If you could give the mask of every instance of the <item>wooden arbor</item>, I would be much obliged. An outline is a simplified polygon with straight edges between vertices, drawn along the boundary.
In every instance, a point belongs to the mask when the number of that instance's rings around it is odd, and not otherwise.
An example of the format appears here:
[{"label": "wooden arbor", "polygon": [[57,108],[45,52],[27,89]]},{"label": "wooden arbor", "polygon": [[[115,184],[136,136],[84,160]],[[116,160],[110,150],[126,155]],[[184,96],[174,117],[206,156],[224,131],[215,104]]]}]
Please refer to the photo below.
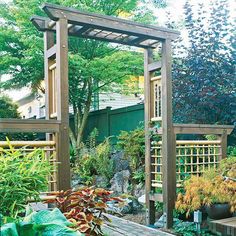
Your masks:
[{"label": "wooden arbor", "polygon": [[[68,128],[69,124],[68,91],[68,36],[73,36],[92,39],[96,39],[114,43],[117,43],[139,47],[144,49],[145,100],[145,144],[146,148],[145,157],[146,187],[147,223],[152,225],[155,220],[155,208],[154,203],[156,199],[152,194],[155,189],[152,185],[152,176],[150,130],[150,124],[155,116],[154,101],[153,82],[154,72],[161,70],[161,104],[160,118],[162,125],[161,133],[162,137],[162,150],[163,194],[164,210],[166,217],[166,228],[171,227],[173,222],[173,212],[176,190],[176,143],[175,138],[179,128],[182,132],[182,127],[172,125],[172,92],[171,69],[171,41],[177,38],[179,34],[177,31],[171,30],[161,27],[146,25],[113,17],[90,13],[81,12],[75,9],[45,3],[43,9],[49,18],[35,16],[30,19],[37,29],[44,32],[45,72],[46,98],[46,116],[47,120],[56,119],[59,124],[59,131],[57,137],[58,160],[60,163],[58,173],[58,183],[59,189],[66,189],[70,187],[69,148],[69,133]],[[160,62],[154,62],[153,50],[161,43],[162,49]],[[185,131],[196,131],[202,128],[197,126],[192,129],[186,126]],[[55,139],[54,135],[48,135],[49,140]],[[54,33],[57,35],[54,39]],[[221,135],[222,128],[219,132]]]}]

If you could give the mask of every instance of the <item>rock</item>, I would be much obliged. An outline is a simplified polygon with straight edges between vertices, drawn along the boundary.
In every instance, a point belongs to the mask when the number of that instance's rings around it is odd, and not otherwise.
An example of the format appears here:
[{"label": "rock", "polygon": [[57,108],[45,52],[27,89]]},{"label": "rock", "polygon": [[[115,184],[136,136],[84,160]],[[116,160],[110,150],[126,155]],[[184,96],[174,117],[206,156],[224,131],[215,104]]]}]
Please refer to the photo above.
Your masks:
[{"label": "rock", "polygon": [[128,198],[123,201],[125,201],[125,205],[121,208],[121,213],[124,214],[136,214],[142,210],[143,206],[143,205],[140,204],[136,198],[131,198],[133,199]]},{"label": "rock", "polygon": [[117,201],[112,200],[114,201],[108,201],[107,203],[107,207],[106,211],[109,213],[114,214],[121,214],[121,208],[119,206],[119,202]]},{"label": "rock", "polygon": [[142,204],[145,204],[146,203],[145,194],[144,194],[138,198],[138,202]]},{"label": "rock", "polygon": [[80,183],[80,180],[71,180],[71,184],[72,188],[76,188]]},{"label": "rock", "polygon": [[128,193],[129,186],[129,182],[130,174],[129,170],[124,170],[115,174],[113,178],[110,181],[111,187],[110,189],[116,194]]},{"label": "rock", "polygon": [[112,161],[113,159],[114,167],[114,172],[116,173],[124,170],[128,170],[129,168],[129,162],[128,160],[124,158],[124,155],[122,151],[118,151],[120,152],[116,152],[112,154],[111,159]]},{"label": "rock", "polygon": [[154,226],[158,228],[163,228],[166,220],[165,221],[165,217],[163,214],[158,220],[158,221],[154,223]]},{"label": "rock", "polygon": [[133,212],[132,213],[136,214],[142,210],[143,209],[143,205],[139,203],[138,199],[134,198],[132,200],[132,210]]},{"label": "rock", "polygon": [[145,194],[145,185],[142,183],[140,183],[134,187],[134,196],[138,198]]},{"label": "rock", "polygon": [[107,202],[107,212],[115,214],[135,214],[141,211],[143,207],[144,206],[140,204],[137,199],[132,197],[133,198],[128,198],[122,199],[122,202],[113,200],[114,201],[111,201]]},{"label": "rock", "polygon": [[[154,223],[154,227],[159,228],[163,228],[165,226],[166,220],[164,213],[158,220],[158,221]],[[175,222],[179,222],[179,219],[175,218],[172,220]],[[186,222],[185,222],[183,223],[188,223]]]},{"label": "rock", "polygon": [[81,178],[78,174],[72,173],[71,182],[72,189],[76,189],[83,184],[83,182]]},{"label": "rock", "polygon": [[96,175],[95,178],[95,186],[101,188],[106,188],[108,184],[107,178],[103,176]]}]

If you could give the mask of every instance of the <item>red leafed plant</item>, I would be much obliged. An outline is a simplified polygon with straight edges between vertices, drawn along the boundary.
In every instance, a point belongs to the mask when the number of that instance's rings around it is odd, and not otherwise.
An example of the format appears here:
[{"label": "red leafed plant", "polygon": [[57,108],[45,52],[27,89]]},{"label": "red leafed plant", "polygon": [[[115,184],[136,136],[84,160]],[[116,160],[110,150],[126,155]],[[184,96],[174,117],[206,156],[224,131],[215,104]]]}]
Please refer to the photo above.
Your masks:
[{"label": "red leafed plant", "polygon": [[110,222],[110,219],[103,214],[106,212],[107,205],[107,201],[115,200],[122,201],[118,198],[114,198],[110,197],[112,192],[100,188],[86,187],[75,191],[70,190],[53,193],[50,193],[50,196],[55,196],[55,198],[46,201],[46,203],[53,203],[61,210],[68,220],[72,222],[77,230],[86,235],[103,235],[101,227],[104,222]]}]

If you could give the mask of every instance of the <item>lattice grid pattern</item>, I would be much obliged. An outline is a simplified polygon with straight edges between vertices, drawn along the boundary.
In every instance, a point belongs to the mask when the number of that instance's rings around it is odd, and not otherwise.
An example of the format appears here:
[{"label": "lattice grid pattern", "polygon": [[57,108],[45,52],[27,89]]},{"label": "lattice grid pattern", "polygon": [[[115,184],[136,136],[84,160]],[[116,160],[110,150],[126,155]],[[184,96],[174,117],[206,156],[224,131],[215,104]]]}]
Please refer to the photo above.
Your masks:
[{"label": "lattice grid pattern", "polygon": [[[11,141],[10,143],[12,147],[14,147],[16,149],[22,148],[23,149],[23,153],[28,153],[33,151],[38,148],[43,150],[49,159],[52,166],[53,166],[51,175],[49,177],[49,182],[48,180],[50,190],[56,190],[57,188],[57,166],[58,162],[56,156],[56,145],[54,141]],[[10,151],[9,147],[8,142],[4,141],[0,141],[0,154],[2,154],[2,149],[4,149],[6,151]]]},{"label": "lattice grid pattern", "polygon": [[[221,158],[221,144],[220,140],[210,141],[194,141],[184,140],[182,141],[176,141],[176,175],[177,187],[180,187],[185,179],[191,175],[195,175],[199,176],[205,171],[211,168],[216,168]],[[161,142],[159,142],[158,145],[152,147],[152,156],[151,154],[152,162],[152,187],[161,187],[163,179],[162,178],[162,163],[161,146]]]}]

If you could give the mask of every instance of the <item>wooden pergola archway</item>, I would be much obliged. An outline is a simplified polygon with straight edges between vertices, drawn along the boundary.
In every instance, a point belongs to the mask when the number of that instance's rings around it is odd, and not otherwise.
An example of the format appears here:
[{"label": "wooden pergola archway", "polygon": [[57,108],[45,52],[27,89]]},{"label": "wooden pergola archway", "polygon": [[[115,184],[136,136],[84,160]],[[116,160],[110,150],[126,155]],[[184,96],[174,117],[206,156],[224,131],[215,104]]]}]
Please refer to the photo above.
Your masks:
[{"label": "wooden pergola archway", "polygon": [[[179,35],[179,32],[161,27],[142,24],[114,17],[78,11],[76,9],[45,3],[43,9],[49,18],[35,16],[30,19],[38,30],[44,32],[45,72],[46,100],[46,123],[53,119],[58,123],[58,131],[56,136],[52,134],[47,136],[48,140],[56,140],[58,160],[60,163],[58,170],[58,189],[70,189],[69,139],[69,110],[68,87],[68,36],[72,36],[93,39],[139,47],[144,49],[145,102],[145,143],[146,149],[145,153],[146,191],[147,224],[153,224],[155,221],[155,201],[160,198],[154,194],[155,189],[152,183],[151,144],[150,139],[150,127],[151,121],[160,120],[162,125],[160,133],[162,137],[162,190],[163,194],[162,199],[164,203],[164,211],[166,218],[166,227],[169,228],[173,225],[173,212],[176,194],[176,133],[213,133],[221,136],[224,144],[224,150],[222,147],[222,156],[226,155],[225,150],[226,138],[232,127],[221,127],[194,125],[174,125],[172,122],[172,90],[171,67],[171,41],[176,39]],[[159,90],[161,108],[157,115],[154,107],[154,99],[153,80],[155,82],[154,73],[160,69],[161,75]],[[154,61],[153,50],[161,43],[162,48],[161,55],[161,61]]]}]

